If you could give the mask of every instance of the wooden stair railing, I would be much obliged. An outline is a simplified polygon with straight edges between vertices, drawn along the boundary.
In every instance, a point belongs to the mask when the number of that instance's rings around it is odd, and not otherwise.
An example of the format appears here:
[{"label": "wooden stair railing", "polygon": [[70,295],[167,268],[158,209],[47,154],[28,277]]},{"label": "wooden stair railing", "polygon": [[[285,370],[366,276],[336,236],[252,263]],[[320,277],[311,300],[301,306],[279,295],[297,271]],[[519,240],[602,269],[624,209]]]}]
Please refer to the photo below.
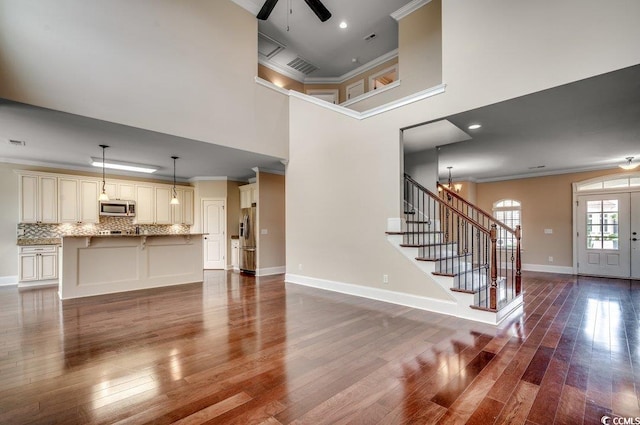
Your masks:
[{"label": "wooden stair railing", "polygon": [[438,191],[442,198],[446,199],[447,203],[462,211],[466,215],[470,216],[490,229],[495,225],[497,233],[496,243],[501,240],[505,246],[501,248],[504,254],[510,254],[511,268],[513,274],[514,286],[516,296],[521,293],[521,226],[519,225],[514,229],[497,219],[487,212],[463,198],[447,186],[438,183]]},{"label": "wooden stair railing", "polygon": [[[440,197],[422,186],[405,173],[404,186],[405,228],[403,246],[418,247],[419,253],[418,260],[437,262],[435,274],[455,277],[453,290],[476,294],[473,307],[497,312],[501,307],[520,294],[521,285],[520,262],[520,228],[514,231],[460,197],[461,202],[449,202],[456,197]],[[510,262],[506,256],[512,254]]]}]

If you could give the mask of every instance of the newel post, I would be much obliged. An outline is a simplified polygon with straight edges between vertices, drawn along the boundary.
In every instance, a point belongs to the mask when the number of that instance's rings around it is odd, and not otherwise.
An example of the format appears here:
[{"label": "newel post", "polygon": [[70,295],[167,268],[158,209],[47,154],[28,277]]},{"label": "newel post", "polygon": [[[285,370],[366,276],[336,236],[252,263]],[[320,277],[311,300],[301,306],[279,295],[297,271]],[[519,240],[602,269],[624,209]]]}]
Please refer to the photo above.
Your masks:
[{"label": "newel post", "polygon": [[497,310],[497,227],[495,223],[491,225],[490,235],[491,245],[490,274],[491,280],[489,297],[490,305],[490,309]]},{"label": "newel post", "polygon": [[517,243],[516,248],[516,267],[515,288],[515,292],[517,297],[521,292],[521,226],[517,224],[516,229],[516,239]]}]

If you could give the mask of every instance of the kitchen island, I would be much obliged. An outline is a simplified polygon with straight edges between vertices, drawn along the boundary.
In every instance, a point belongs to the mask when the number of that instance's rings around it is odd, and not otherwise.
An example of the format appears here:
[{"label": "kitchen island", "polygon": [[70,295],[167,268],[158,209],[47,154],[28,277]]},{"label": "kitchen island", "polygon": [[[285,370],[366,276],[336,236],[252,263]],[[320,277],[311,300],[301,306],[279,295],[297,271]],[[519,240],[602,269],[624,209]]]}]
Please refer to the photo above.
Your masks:
[{"label": "kitchen island", "polygon": [[59,262],[60,266],[59,295],[61,299],[68,299],[144,289],[190,283],[203,281],[203,251],[202,234],[175,234],[135,235],[122,235],[63,236]]}]

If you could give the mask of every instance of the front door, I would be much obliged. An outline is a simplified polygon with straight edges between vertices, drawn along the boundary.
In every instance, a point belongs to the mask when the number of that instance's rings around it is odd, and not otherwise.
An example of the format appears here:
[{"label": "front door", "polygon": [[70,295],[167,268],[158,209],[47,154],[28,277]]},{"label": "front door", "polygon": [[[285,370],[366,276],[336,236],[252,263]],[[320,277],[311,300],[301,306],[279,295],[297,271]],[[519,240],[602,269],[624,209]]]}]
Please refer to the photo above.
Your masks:
[{"label": "front door", "polygon": [[578,273],[590,275],[627,278],[631,277],[631,244],[636,242],[631,241],[631,193],[586,195],[578,197]]},{"label": "front door", "polygon": [[636,279],[640,279],[640,192],[635,192],[631,194],[631,266],[632,278]]},{"label": "front door", "polygon": [[204,269],[225,269],[226,246],[225,229],[226,225],[225,204],[225,200],[202,200],[202,229],[205,234],[204,239]]}]

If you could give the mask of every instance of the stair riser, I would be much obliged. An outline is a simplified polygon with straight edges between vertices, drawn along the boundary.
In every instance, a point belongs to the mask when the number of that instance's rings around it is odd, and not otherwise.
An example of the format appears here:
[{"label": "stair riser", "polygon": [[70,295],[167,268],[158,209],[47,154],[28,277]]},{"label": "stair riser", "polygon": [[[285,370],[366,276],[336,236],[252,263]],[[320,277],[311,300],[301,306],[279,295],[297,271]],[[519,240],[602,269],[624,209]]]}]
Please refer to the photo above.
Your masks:
[{"label": "stair riser", "polygon": [[404,235],[404,243],[419,244],[437,244],[441,243],[442,235],[438,233],[419,233],[417,234],[410,234]]}]

